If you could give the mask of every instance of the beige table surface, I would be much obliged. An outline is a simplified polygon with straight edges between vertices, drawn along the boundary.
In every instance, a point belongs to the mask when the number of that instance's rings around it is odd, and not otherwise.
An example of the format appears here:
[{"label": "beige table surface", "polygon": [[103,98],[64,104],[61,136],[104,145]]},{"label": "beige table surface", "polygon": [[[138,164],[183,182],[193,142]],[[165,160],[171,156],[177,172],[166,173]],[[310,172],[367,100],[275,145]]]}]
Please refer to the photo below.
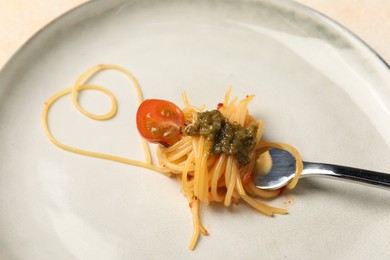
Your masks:
[{"label": "beige table surface", "polygon": [[[297,1],[317,10],[339,22],[357,35],[367,43],[385,60],[390,64],[390,22],[390,0],[297,0]],[[87,1],[85,0],[0,0],[0,67],[3,67],[6,62],[18,49],[25,41],[46,24],[65,12]]]}]

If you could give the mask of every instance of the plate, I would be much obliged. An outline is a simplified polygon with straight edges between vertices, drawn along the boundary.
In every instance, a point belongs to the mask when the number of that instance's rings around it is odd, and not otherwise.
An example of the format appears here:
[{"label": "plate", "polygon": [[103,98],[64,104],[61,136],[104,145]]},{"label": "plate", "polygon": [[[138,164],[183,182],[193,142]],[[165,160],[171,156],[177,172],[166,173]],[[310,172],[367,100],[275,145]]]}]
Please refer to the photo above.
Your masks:
[{"label": "plate", "polygon": [[[200,239],[195,251],[187,250],[192,231],[192,218],[178,182],[148,170],[68,153],[52,145],[44,134],[41,117],[44,102],[54,93],[73,84],[76,78],[88,68],[101,63],[116,64],[129,69],[138,79],[146,98],[168,99],[182,106],[181,93],[186,91],[192,104],[214,108],[231,84],[234,94],[241,97],[253,93],[256,97],[249,107],[252,113],[266,122],[265,135],[266,139],[293,144],[301,153],[304,160],[325,162],[385,171],[390,170],[390,76],[388,68],[372,50],[339,25],[314,11],[289,1],[244,0],[236,1],[130,1],[118,0],[114,1],[91,1],[68,13],[41,30],[13,57],[0,74],[0,251],[4,259],[163,259],[167,258],[250,259],[319,259],[325,256],[330,259],[387,259],[390,204],[390,192],[327,179],[303,179],[296,189],[268,203],[289,209],[289,215],[266,217],[242,203],[229,208],[214,204],[202,208],[202,220],[211,235]],[[49,115],[54,136],[67,144],[135,159],[143,160],[140,141],[135,125],[136,98],[134,90],[124,76],[114,72],[107,72],[94,78],[93,82],[111,89],[119,102],[118,114],[112,121],[96,122],[84,117],[75,110],[68,95],[56,103]],[[104,95],[91,91],[80,94],[81,104],[89,110],[99,113],[109,110],[110,104]]]}]

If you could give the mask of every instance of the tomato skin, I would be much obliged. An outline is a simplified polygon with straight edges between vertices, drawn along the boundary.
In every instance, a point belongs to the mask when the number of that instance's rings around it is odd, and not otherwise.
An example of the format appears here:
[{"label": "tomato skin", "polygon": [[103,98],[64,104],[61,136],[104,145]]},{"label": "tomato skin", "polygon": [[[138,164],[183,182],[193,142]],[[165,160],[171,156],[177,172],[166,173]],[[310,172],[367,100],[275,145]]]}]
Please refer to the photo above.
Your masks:
[{"label": "tomato skin", "polygon": [[180,140],[181,136],[181,131],[184,126],[184,115],[181,109],[173,103],[168,101],[156,99],[147,99],[139,106],[136,117],[137,127],[141,136],[151,143],[159,143],[165,146],[170,146]]}]

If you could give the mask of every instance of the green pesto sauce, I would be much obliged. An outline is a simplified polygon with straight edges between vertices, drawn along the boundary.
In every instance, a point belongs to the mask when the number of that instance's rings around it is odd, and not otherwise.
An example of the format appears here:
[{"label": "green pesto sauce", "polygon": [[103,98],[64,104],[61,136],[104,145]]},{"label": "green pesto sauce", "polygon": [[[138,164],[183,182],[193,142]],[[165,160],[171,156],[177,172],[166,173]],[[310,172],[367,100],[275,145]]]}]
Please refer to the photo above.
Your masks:
[{"label": "green pesto sauce", "polygon": [[219,110],[214,110],[198,113],[196,122],[192,125],[190,125],[186,128],[185,133],[190,136],[204,136],[212,144],[210,152],[215,155],[217,154],[224,153],[228,155],[233,155],[236,159],[240,166],[244,166],[248,164],[253,155],[253,152],[256,145],[256,134],[258,127],[256,123],[252,123],[246,128],[238,124],[233,124],[229,122],[227,118],[225,118]]}]

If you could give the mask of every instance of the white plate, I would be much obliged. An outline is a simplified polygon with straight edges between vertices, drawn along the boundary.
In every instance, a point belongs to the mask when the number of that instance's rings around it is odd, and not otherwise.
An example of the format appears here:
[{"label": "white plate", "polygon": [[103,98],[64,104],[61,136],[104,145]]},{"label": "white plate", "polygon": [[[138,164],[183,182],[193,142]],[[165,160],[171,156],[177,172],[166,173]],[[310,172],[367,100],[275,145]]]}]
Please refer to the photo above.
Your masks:
[{"label": "white plate", "polygon": [[[9,62],[0,75],[0,251],[4,259],[165,259],[169,258],[246,259],[368,259],[385,259],[388,255],[388,231],[390,227],[390,192],[325,179],[303,180],[296,189],[269,203],[289,209],[289,215],[270,218],[260,214],[243,203],[228,209],[216,204],[202,208],[202,220],[211,235],[201,238],[194,253],[186,249],[192,232],[191,213],[176,181],[139,168],[67,153],[52,145],[44,134],[40,116],[44,101],[57,91],[70,86],[79,74],[91,66],[101,63],[118,64],[131,70],[139,80],[146,98],[168,99],[181,105],[181,92],[186,90],[193,104],[213,107],[221,101],[227,86],[232,85],[234,93],[241,96],[252,93],[257,95],[250,107],[251,112],[266,122],[265,134],[268,139],[292,144],[299,149],[305,160],[328,162],[390,172],[390,75],[387,67],[372,51],[343,28],[317,13],[289,1],[151,1],[92,1],[59,18],[31,39]],[[53,107],[50,119],[54,134],[67,144],[142,160],[140,141],[134,124],[135,102],[134,91],[124,77],[113,71],[95,78],[95,82],[110,88],[119,100],[119,114],[113,121],[95,122],[85,118],[74,109],[68,96]],[[105,96],[88,92],[81,95],[82,104],[96,112],[110,108]]]}]

